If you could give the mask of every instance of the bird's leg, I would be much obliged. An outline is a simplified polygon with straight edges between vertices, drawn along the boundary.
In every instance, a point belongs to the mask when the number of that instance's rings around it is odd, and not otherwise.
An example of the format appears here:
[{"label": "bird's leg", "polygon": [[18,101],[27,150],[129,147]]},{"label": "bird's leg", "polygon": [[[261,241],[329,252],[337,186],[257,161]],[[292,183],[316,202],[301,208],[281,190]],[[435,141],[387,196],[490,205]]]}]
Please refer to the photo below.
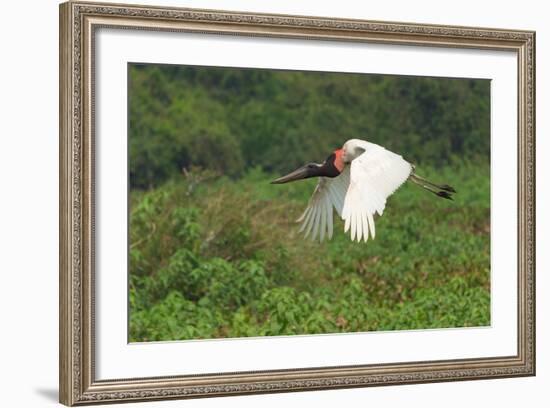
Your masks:
[{"label": "bird's leg", "polygon": [[445,184],[439,185],[432,182],[420,176],[413,172],[410,177],[415,181],[415,180],[430,186],[438,190],[442,190],[451,193],[456,193],[455,189],[449,185]]},{"label": "bird's leg", "polygon": [[433,187],[430,183],[426,183],[414,174],[411,174],[409,178],[412,182],[433,193],[435,193],[440,190]]},{"label": "bird's leg", "polygon": [[[452,192],[457,192],[453,188],[447,185],[440,186],[429,181],[423,178],[418,176],[413,172],[409,177],[410,180],[428,191],[440,197],[447,199],[452,200]],[[442,187],[446,187],[445,189]]]}]

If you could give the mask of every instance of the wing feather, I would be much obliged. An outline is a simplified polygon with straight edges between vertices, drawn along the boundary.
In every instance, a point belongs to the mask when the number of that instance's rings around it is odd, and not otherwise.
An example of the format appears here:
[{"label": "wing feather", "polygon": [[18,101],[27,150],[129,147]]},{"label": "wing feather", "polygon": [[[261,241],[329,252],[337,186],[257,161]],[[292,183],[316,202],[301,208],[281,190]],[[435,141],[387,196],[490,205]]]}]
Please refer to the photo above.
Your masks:
[{"label": "wing feather", "polygon": [[311,208],[308,215],[306,222],[304,223],[305,229],[305,233],[308,235],[312,227],[314,218],[315,218],[315,214],[314,212],[315,208]]},{"label": "wing feather", "polygon": [[301,222],[305,220],[306,218],[306,217],[311,210],[311,207],[307,207],[302,214],[296,221],[297,222]]},{"label": "wing feather", "polygon": [[367,219],[367,213],[366,211],[362,211],[361,215],[363,227],[364,242],[367,242],[369,234],[369,225]]},{"label": "wing feather", "polygon": [[356,214],[358,213],[352,213],[351,216],[351,240],[354,241],[356,236]]},{"label": "wing feather", "polygon": [[328,238],[329,240],[332,239],[333,233],[333,210],[331,205],[327,205],[327,209],[328,219],[327,223],[328,229]]},{"label": "wing feather", "polygon": [[351,228],[350,238],[360,241],[363,236],[365,242],[369,236],[374,239],[375,231],[374,214],[382,215],[385,207],[387,198],[400,186],[407,180],[412,170],[412,166],[400,156],[372,143],[363,142],[364,152],[352,161],[350,166],[350,181],[346,193],[341,217],[345,220],[345,233]]},{"label": "wing feather", "polygon": [[314,223],[316,215],[317,209],[317,207],[313,207],[309,218],[308,223],[306,228],[305,237],[309,236],[309,235],[312,230]]},{"label": "wing feather", "polygon": [[356,215],[357,221],[357,241],[360,242],[363,236],[363,226],[362,215],[362,211],[358,211]]},{"label": "wing feather", "polygon": [[327,217],[326,210],[326,206],[329,202],[326,200],[322,200],[320,203],[321,208],[320,209],[320,219],[321,217],[320,224],[320,241],[323,242],[325,234],[326,229]]},{"label": "wing feather", "polygon": [[370,234],[373,240],[375,237],[375,226],[374,219],[372,214],[367,213],[368,223],[370,231]]},{"label": "wing feather", "polygon": [[313,226],[312,235],[312,239],[315,239],[317,235],[319,228],[320,219],[321,209],[319,204],[315,209],[315,218]]},{"label": "wing feather", "polygon": [[305,238],[311,237],[314,240],[318,239],[321,241],[326,238],[331,239],[333,235],[333,212],[335,209],[339,216],[341,215],[349,182],[349,166],[346,166],[340,175],[334,178],[320,177],[312,196],[307,207],[297,221],[302,223],[299,231],[304,233]]}]

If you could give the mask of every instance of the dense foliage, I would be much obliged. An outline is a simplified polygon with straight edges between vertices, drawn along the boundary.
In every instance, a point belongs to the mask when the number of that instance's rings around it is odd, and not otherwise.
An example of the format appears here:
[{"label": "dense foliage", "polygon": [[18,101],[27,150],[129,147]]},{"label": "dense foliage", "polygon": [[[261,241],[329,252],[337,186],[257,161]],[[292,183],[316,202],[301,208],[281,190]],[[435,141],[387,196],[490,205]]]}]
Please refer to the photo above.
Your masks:
[{"label": "dense foliage", "polygon": [[132,193],[131,231],[130,324],[132,341],[356,331],[488,325],[490,316],[489,279],[489,195],[488,168],[471,165],[460,165],[438,170],[422,168],[427,175],[453,181],[460,192],[453,203],[439,199],[412,185],[406,184],[390,200],[384,216],[377,220],[377,237],[366,244],[353,243],[342,233],[342,223],[338,220],[334,240],[323,243],[304,241],[293,221],[303,209],[314,184],[312,180],[285,186],[271,186],[268,177],[257,169],[236,182],[195,171],[152,191]]},{"label": "dense foliage", "polygon": [[[162,66],[134,66],[130,67],[130,341],[140,341],[474,326],[490,324],[489,92],[487,81],[395,77]],[[316,181],[310,180],[284,185],[270,185],[268,181],[310,160],[320,160],[349,137],[369,138],[410,157],[421,175],[453,185],[459,191],[454,202],[442,200],[407,182],[389,200],[383,217],[377,219],[377,237],[366,244],[349,242],[340,220],[336,220],[334,240],[322,243],[303,240],[294,221],[305,207]]]},{"label": "dense foliage", "polygon": [[259,166],[266,172],[284,172],[307,162],[324,160],[328,153],[341,146],[346,139],[356,138],[365,139],[402,153],[408,161],[444,165],[455,155],[489,163],[490,89],[488,80],[476,80],[268,70],[142,65],[130,65],[130,180],[133,188],[146,188],[156,186],[192,165],[220,171],[229,176],[240,176],[249,168]]}]

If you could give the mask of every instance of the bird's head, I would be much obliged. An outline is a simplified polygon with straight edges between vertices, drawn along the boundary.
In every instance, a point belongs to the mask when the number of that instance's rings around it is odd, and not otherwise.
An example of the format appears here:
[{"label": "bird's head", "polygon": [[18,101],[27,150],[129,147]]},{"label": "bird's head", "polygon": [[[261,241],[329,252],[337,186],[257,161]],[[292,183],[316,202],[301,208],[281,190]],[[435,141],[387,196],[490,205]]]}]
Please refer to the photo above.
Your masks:
[{"label": "bird's head", "polygon": [[281,184],[303,179],[314,177],[331,177],[329,178],[337,177],[342,171],[345,165],[342,158],[343,154],[343,149],[338,149],[331,154],[322,164],[313,163],[309,163],[301,167],[286,175],[272,181],[271,184]]}]

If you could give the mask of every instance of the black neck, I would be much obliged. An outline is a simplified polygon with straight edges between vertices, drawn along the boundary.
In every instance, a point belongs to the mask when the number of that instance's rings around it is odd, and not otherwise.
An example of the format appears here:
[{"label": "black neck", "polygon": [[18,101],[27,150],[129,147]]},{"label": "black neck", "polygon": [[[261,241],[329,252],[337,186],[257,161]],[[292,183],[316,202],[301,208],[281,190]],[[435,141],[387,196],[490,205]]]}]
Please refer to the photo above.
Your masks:
[{"label": "black neck", "polygon": [[332,153],[325,161],[323,164],[318,167],[315,171],[315,176],[319,176],[332,178],[336,177],[340,175],[340,171],[335,167],[334,162],[334,161],[336,157],[334,153]]}]

